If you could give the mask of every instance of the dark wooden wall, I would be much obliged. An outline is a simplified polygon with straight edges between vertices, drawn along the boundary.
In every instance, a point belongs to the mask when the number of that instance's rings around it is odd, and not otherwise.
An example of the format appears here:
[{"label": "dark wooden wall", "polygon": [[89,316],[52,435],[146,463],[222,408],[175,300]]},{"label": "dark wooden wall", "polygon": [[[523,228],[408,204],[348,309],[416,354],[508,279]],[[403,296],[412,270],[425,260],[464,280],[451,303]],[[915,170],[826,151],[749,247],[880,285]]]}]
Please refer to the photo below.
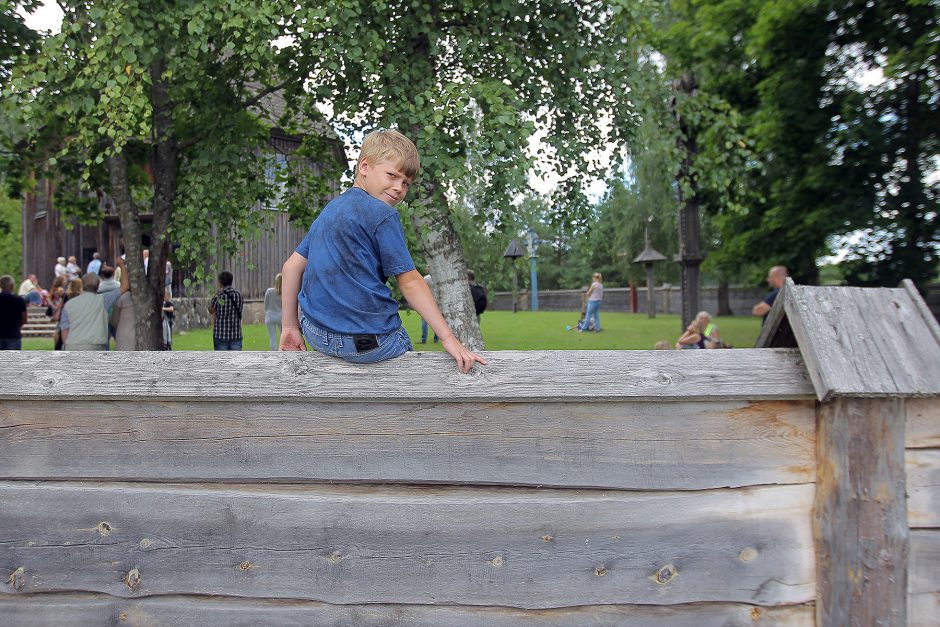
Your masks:
[{"label": "dark wooden wall", "polygon": [[[108,208],[108,197],[103,192],[100,204],[107,217],[95,226],[79,226],[76,219],[63,217],[54,207],[54,188],[49,180],[40,180],[35,191],[24,196],[23,209],[23,223],[24,273],[36,273],[42,285],[48,288],[53,280],[56,257],[75,255],[84,271],[94,251],[99,251],[106,260],[111,261],[120,253],[121,228],[113,210]],[[262,299],[266,288],[273,286],[274,277],[305,235],[310,224],[296,225],[289,223],[287,211],[259,207],[255,209],[268,215],[268,227],[256,238],[251,241],[234,257],[221,255],[217,251],[218,235],[211,226],[207,226],[205,237],[208,264],[233,272],[235,276],[234,286],[248,299]],[[174,264],[173,293],[178,296],[197,296],[215,293],[214,281],[185,288],[184,280],[193,276],[193,270]],[[272,130],[271,147],[285,154],[293,152],[299,145],[299,139]],[[151,220],[148,214],[141,217],[146,226]],[[317,171],[320,167],[313,163],[312,168]]]}]

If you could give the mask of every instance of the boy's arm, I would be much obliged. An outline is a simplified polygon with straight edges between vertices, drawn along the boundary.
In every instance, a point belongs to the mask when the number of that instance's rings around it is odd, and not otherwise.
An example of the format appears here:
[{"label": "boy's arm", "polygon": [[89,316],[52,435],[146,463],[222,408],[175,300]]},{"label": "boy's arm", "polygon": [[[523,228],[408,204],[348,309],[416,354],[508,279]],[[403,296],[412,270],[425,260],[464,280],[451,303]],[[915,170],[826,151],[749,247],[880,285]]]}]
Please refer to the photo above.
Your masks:
[{"label": "boy's arm", "polygon": [[430,289],[419,272],[412,270],[395,276],[403,295],[411,306],[430,326],[440,339],[443,347],[456,361],[459,369],[466,374],[476,362],[486,365],[486,360],[480,356],[468,350],[453,334],[439,310]]},{"label": "boy's arm", "polygon": [[307,265],[307,259],[295,251],[282,266],[282,291],[281,295],[282,307],[282,327],[279,350],[284,351],[305,351],[306,347],[303,336],[299,328],[298,311],[298,295],[301,287],[303,275]]}]

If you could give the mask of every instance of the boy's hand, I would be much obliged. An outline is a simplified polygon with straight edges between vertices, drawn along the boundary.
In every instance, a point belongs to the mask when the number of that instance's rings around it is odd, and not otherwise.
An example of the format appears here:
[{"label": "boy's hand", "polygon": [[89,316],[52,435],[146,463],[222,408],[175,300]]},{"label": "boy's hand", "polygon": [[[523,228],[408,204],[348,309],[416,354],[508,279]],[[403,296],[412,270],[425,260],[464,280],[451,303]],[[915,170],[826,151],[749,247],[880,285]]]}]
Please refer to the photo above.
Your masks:
[{"label": "boy's hand", "polygon": [[298,328],[294,327],[282,327],[279,346],[279,351],[306,351],[306,345],[302,334]]},{"label": "boy's hand", "polygon": [[482,357],[468,350],[453,334],[447,338],[441,340],[442,346],[456,361],[458,367],[462,373],[468,373],[476,362],[485,365],[487,364],[486,360]]}]

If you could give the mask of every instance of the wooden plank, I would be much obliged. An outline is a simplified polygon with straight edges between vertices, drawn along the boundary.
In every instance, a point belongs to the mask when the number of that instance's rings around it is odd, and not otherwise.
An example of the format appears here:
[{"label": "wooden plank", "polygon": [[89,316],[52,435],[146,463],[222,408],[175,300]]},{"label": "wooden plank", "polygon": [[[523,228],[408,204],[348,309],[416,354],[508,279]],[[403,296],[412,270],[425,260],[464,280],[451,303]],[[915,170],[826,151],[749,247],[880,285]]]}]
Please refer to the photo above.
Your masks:
[{"label": "wooden plank", "polygon": [[[905,315],[913,313],[907,293],[902,290],[880,289],[875,299],[868,290],[853,289],[848,291],[848,297],[853,299],[860,321],[870,331],[864,344],[869,350],[869,358],[873,371],[877,372],[877,379],[865,382],[869,386],[875,384],[877,390],[892,393],[931,389],[933,383],[925,378],[935,378],[937,374],[922,372],[929,366],[924,354],[919,351],[904,351],[904,347],[910,346],[911,338],[905,332],[911,330]],[[903,302],[896,297],[901,294]]]},{"label": "wooden plank", "polygon": [[910,279],[903,279],[901,283],[901,288],[907,292],[918,314],[921,318],[938,346],[940,346],[940,324],[930,310],[926,302],[914,284]]},{"label": "wooden plank", "polygon": [[0,569],[7,593],[85,591],[132,597],[169,594],[193,594],[307,599],[339,604],[388,603],[495,605],[530,609],[601,604],[681,604],[695,602],[731,602],[772,606],[812,602],[815,592],[811,521],[814,485],[671,493],[513,489],[256,486],[0,482]]},{"label": "wooden plank", "polygon": [[907,576],[909,537],[905,494],[904,437],[904,399],[859,399],[837,398],[819,409],[817,486],[814,521],[816,539],[818,592],[816,603],[816,620],[819,627],[840,627],[846,625],[906,625]]},{"label": "wooden plank", "polygon": [[912,398],[906,400],[907,423],[906,428],[906,447],[911,448],[921,448],[940,447],[940,397],[935,396],[927,398]]},{"label": "wooden plank", "polygon": [[[940,368],[940,347],[924,320],[916,302],[905,289],[830,287],[794,286],[789,280],[782,295],[786,315],[801,351],[820,400],[825,401],[835,395],[848,396],[914,396],[940,393],[940,378],[934,375]],[[772,343],[772,337],[762,334],[760,346]]]},{"label": "wooden plank", "polygon": [[908,509],[909,524],[911,528],[940,528],[940,449],[906,450],[905,461],[907,477]]},{"label": "wooden plank", "polygon": [[[504,351],[486,353],[490,365],[476,368],[469,376],[459,373],[452,358],[442,353],[410,353],[391,361],[375,364],[351,364],[316,353],[238,352],[67,352],[25,351],[12,356],[0,353],[0,398],[80,398],[115,399],[142,398],[168,400],[187,398],[264,400],[306,398],[346,400],[488,400],[498,396],[500,400],[578,400],[687,398],[756,399],[807,398],[813,393],[798,353],[791,349],[739,349],[728,351]],[[106,385],[89,386],[81,372],[122,372]]]},{"label": "wooden plank", "polygon": [[940,531],[919,529],[911,531],[911,554],[909,590],[911,594],[935,594],[940,593]]},{"label": "wooden plank", "polygon": [[31,400],[20,402],[0,401],[0,479],[125,479],[132,476],[161,481],[236,480],[474,483],[638,489],[698,489],[767,484],[809,483],[815,481],[815,406],[813,401],[703,402],[640,403],[620,401],[604,403],[442,403],[216,402],[71,401],[65,413],[61,401]]},{"label": "wooden plank", "polygon": [[741,604],[704,603],[670,606],[609,605],[535,610],[488,607],[397,605],[379,604],[343,606],[307,601],[178,596],[131,599],[89,594],[53,594],[13,596],[0,594],[0,612],[9,624],[39,627],[98,627],[102,625],[172,625],[176,627],[254,627],[258,625],[297,625],[379,627],[394,625],[414,627],[462,627],[466,625],[485,625],[489,627],[510,627],[521,625],[572,627],[647,627],[652,624],[667,624],[671,627],[748,627],[765,625],[769,627],[813,627],[813,607],[809,605],[766,607]]},{"label": "wooden plank", "polygon": [[926,594],[911,594],[908,598],[909,613],[908,620],[908,627],[937,627],[940,614],[940,593],[928,593]]},{"label": "wooden plank", "polygon": [[[798,287],[793,284],[791,279],[787,279],[786,289],[783,294],[785,300],[784,304],[791,329],[797,341],[809,376],[813,383],[817,398],[821,401],[829,400],[835,390],[847,388],[848,382],[858,378],[856,364],[848,353],[842,348],[842,339],[837,325],[842,314],[833,298],[820,299],[818,303],[807,291],[805,287]],[[853,347],[849,342],[848,349],[852,351]]]}]

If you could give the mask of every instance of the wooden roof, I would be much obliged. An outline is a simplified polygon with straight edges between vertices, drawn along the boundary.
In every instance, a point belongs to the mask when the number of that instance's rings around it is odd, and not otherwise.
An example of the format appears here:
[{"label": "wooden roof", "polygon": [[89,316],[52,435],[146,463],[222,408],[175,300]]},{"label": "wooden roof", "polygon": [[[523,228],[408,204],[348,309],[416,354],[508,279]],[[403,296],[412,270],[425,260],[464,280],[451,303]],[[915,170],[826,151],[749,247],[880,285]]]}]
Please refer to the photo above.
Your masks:
[{"label": "wooden roof", "polygon": [[788,278],[765,323],[757,343],[757,347],[799,347],[819,400],[825,401],[838,396],[886,397],[897,396],[927,396],[940,394],[940,327],[911,281],[905,280],[899,288],[868,288],[797,286]]}]

